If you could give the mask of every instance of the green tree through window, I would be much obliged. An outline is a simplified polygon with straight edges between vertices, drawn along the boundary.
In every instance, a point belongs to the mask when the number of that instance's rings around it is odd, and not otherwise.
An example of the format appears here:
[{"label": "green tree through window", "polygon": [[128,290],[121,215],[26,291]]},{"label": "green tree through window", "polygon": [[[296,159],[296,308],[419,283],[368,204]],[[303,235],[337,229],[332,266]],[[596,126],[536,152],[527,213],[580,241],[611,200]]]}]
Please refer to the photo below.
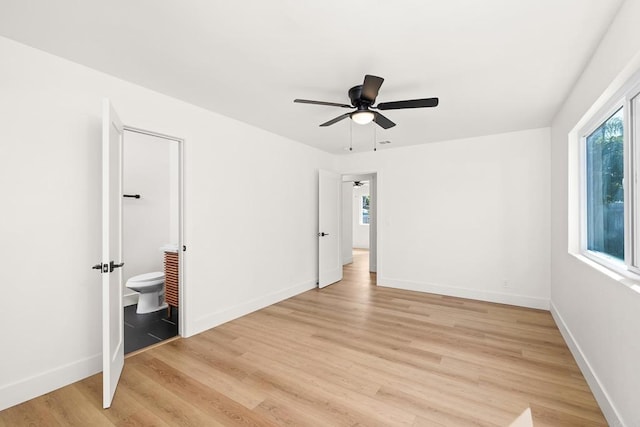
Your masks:
[{"label": "green tree through window", "polygon": [[369,214],[370,200],[370,196],[368,195],[363,195],[362,197],[361,224],[369,224],[370,218]]},{"label": "green tree through window", "polygon": [[624,168],[623,157],[624,153],[623,134],[623,109],[619,109],[586,138],[587,206],[587,249],[607,254],[620,259],[624,259],[624,197],[623,184]]}]

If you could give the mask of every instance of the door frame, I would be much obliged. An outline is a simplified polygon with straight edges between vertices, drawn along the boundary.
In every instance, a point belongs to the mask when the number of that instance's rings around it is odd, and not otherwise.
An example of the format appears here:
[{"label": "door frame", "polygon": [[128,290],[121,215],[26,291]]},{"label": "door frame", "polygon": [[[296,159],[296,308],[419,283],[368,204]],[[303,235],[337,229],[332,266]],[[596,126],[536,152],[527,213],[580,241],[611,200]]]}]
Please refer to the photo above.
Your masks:
[{"label": "door frame", "polygon": [[[179,289],[178,329],[178,336],[185,336],[187,313],[186,294],[187,294],[184,277],[184,266],[185,262],[184,258],[186,250],[184,239],[184,145],[185,139],[168,135],[135,127],[124,125],[123,128],[124,132],[131,132],[159,138],[171,141],[178,143],[178,237],[178,241]],[[126,139],[123,135],[123,145]]]},{"label": "door frame", "polygon": [[[370,183],[370,193],[371,201],[370,212],[372,212],[369,233],[369,268],[370,272],[378,272],[380,267],[379,263],[380,259],[380,236],[378,222],[379,214],[380,216],[379,189],[380,173],[376,171],[365,172],[341,173],[341,182],[352,182],[356,180],[368,180]],[[344,232],[343,215],[341,215],[341,242],[344,237],[342,233]],[[376,277],[376,286],[377,284],[378,274]],[[341,201],[343,200],[341,194]]]}]

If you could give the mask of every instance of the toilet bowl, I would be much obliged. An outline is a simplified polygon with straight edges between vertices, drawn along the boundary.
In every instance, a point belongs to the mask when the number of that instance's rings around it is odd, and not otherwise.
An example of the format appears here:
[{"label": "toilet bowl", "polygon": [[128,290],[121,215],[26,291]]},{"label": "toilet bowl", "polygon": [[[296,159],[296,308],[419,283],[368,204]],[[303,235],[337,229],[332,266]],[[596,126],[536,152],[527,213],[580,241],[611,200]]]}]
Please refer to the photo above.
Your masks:
[{"label": "toilet bowl", "polygon": [[139,296],[136,313],[139,314],[151,313],[168,307],[164,299],[164,289],[165,277],[164,272],[152,272],[131,277],[126,283],[126,287],[139,293]]}]

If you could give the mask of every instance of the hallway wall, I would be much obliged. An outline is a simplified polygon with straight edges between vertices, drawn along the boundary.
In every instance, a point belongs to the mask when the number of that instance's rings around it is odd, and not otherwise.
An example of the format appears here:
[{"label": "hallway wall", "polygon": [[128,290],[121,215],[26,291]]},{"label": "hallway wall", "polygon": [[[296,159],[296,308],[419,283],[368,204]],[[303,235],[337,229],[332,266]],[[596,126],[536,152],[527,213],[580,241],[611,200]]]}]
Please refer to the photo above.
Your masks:
[{"label": "hallway wall", "polygon": [[351,202],[353,207],[352,210],[352,216],[351,220],[352,224],[353,242],[353,247],[355,248],[368,249],[370,245],[370,228],[369,224],[362,224],[361,214],[362,216],[362,197],[368,195],[370,193],[368,184],[360,187],[352,187],[352,193]]}]

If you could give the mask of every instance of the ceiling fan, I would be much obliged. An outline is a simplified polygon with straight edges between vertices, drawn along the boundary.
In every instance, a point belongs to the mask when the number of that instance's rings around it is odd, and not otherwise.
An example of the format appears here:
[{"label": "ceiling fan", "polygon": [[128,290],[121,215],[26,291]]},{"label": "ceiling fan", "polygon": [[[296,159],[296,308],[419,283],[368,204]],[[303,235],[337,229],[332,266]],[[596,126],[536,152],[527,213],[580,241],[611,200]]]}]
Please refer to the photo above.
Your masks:
[{"label": "ceiling fan", "polygon": [[358,124],[366,124],[373,121],[386,130],[396,125],[396,124],[377,111],[371,110],[388,110],[414,108],[436,107],[439,101],[438,98],[428,98],[380,103],[375,107],[374,104],[380,88],[384,80],[383,78],[371,75],[365,75],[363,84],[352,87],[348,92],[349,97],[352,105],[329,102],[300,99],[295,99],[294,103],[304,103],[308,104],[332,106],[351,109],[355,108],[356,110],[341,115],[320,125],[322,127],[330,126],[348,117]]}]

